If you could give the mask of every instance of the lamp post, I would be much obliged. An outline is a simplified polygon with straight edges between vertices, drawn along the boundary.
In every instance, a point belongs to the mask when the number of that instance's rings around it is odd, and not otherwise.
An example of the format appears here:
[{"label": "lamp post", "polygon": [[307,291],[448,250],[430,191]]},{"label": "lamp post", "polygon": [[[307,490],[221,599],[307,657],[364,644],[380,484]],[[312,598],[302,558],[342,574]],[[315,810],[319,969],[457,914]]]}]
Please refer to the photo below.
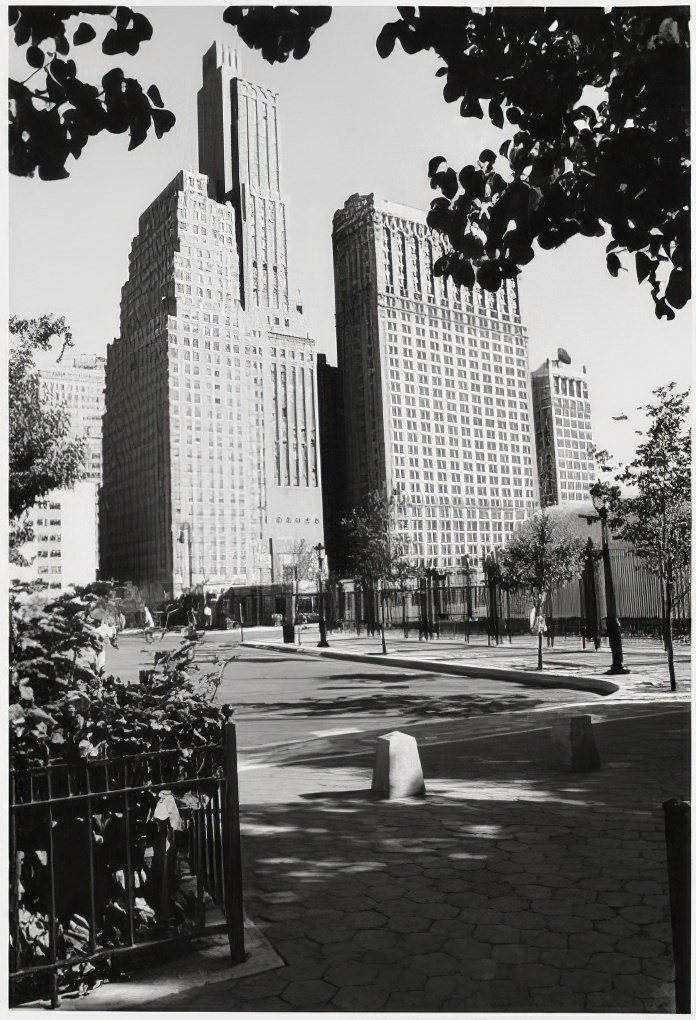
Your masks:
[{"label": "lamp post", "polygon": [[609,503],[606,495],[600,492],[592,492],[591,496],[593,505],[601,524],[602,555],[605,587],[606,607],[607,633],[612,655],[612,663],[608,673],[612,675],[630,673],[630,669],[624,667],[620,621],[617,616],[615,595],[609,551],[608,524]]},{"label": "lamp post", "polygon": [[378,589],[380,600],[380,626],[381,634],[382,654],[386,656],[387,652],[385,637],[385,621],[384,598],[385,593],[382,587],[382,582],[378,580],[379,589]]},{"label": "lamp post", "polygon": [[193,577],[192,562],[192,527],[190,521],[184,521],[180,526],[179,543],[184,544],[184,538],[183,534],[185,530],[187,534],[187,555],[188,569],[189,589],[192,590],[193,586],[192,575]]},{"label": "lamp post", "polygon": [[323,545],[320,543],[314,547],[318,557],[319,575],[319,631],[320,639],[318,643],[318,647],[330,647],[326,638],[326,622],[324,616],[324,609],[322,580],[323,554],[325,550]]}]

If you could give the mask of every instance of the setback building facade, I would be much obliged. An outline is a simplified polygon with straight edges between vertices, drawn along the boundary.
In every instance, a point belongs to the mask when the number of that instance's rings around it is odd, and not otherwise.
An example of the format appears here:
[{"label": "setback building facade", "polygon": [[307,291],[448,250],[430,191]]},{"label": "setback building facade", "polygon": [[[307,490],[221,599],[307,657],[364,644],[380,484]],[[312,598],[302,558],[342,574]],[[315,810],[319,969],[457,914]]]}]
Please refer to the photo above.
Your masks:
[{"label": "setback building facade", "polygon": [[[280,197],[278,145],[268,145],[268,124],[276,125],[276,96],[238,78],[235,54],[215,44],[205,56],[199,103],[199,153],[202,173],[181,171],[142,216],[131,250],[128,280],[122,290],[120,335],[109,347],[107,364],[101,559],[103,576],[134,581],[151,600],[175,596],[196,585],[215,590],[235,584],[261,584],[280,579],[297,540],[315,543],[323,539],[316,417],[316,363],[314,345],[305,328],[301,308],[290,303],[286,272],[284,206]],[[255,202],[250,174],[264,201]],[[243,114],[239,96],[246,96]]]},{"label": "setback building facade", "polygon": [[357,505],[370,489],[397,493],[397,523],[412,561],[439,568],[480,567],[483,556],[506,541],[513,529],[538,506],[538,488],[532,438],[528,340],[521,322],[516,284],[508,281],[497,293],[462,289],[433,273],[442,246],[421,211],[354,194],[334,216],[333,233],[338,365],[343,378],[347,509]]},{"label": "setback building facade", "polygon": [[585,365],[579,373],[573,366],[565,351],[560,350],[557,360],[548,359],[532,375],[532,390],[534,423],[541,506],[588,501],[590,488],[596,478],[596,467],[594,463],[590,405]]}]

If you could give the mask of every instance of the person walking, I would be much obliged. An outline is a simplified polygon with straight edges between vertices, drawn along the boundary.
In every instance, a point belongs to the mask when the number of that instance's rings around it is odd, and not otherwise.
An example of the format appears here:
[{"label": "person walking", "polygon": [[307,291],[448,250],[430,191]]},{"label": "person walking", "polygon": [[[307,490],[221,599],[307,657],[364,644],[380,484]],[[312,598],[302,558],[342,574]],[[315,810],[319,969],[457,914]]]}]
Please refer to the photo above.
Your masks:
[{"label": "person walking", "polygon": [[153,639],[153,635],[152,633],[155,627],[154,620],[147,606],[144,606],[144,624],[143,633],[145,638],[148,643],[152,643]]},{"label": "person walking", "polygon": [[204,629],[212,629],[212,609],[209,603],[206,603],[204,609]]}]

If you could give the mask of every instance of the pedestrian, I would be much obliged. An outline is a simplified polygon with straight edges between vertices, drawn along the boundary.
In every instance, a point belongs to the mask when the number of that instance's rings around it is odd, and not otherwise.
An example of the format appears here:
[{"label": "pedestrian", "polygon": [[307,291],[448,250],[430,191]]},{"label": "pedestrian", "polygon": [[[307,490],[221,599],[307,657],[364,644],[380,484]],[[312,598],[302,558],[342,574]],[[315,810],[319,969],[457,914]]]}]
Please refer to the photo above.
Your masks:
[{"label": "pedestrian", "polygon": [[[113,644],[115,636],[115,627],[103,621],[95,630],[98,636],[99,644],[96,656],[95,665],[97,672],[101,672],[105,669],[106,657],[106,647],[107,641]],[[116,643],[115,647],[118,647]]]},{"label": "pedestrian", "polygon": [[212,629],[212,609],[209,603],[206,603],[204,609],[204,629]]},{"label": "pedestrian", "polygon": [[153,639],[152,632],[155,626],[153,618],[147,606],[144,606],[144,626],[143,631],[145,639],[148,643],[152,643]]}]

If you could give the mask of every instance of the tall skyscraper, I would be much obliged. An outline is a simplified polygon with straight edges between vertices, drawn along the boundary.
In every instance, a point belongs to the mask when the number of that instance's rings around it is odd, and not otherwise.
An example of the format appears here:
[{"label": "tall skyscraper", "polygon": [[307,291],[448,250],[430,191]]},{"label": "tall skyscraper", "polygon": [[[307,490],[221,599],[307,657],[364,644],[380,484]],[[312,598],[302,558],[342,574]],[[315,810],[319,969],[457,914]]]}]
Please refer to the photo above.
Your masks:
[{"label": "tall skyscraper", "polygon": [[589,500],[589,488],[597,477],[593,453],[591,414],[585,365],[580,372],[572,367],[572,363],[565,350],[559,349],[557,360],[548,359],[532,375],[532,387],[534,422],[541,502],[542,506]]},{"label": "tall skyscraper", "polygon": [[382,488],[398,494],[398,528],[405,537],[410,559],[439,567],[479,566],[486,553],[505,542],[511,532],[537,505],[537,483],[532,444],[527,336],[520,319],[516,285],[509,282],[495,294],[458,288],[434,274],[433,266],[442,248],[421,211],[354,194],[334,216],[333,232],[338,366],[343,375],[346,455],[346,499],[349,507],[357,505],[368,491]]},{"label": "tall skyscraper", "polygon": [[[314,544],[323,538],[317,441],[315,352],[299,307],[289,305],[286,273],[284,211],[279,195],[278,142],[268,148],[267,130],[269,110],[275,125],[276,97],[238,78],[236,61],[230,51],[216,45],[205,55],[199,103],[200,160],[207,173],[180,172],[142,216],[131,250],[129,276],[122,291],[120,335],[108,349],[104,446],[102,576],[137,582],[151,600],[170,596],[199,584],[212,588],[280,580],[298,539]],[[240,168],[239,152],[256,152],[254,187],[264,191],[258,180],[275,182],[271,205],[282,214],[282,238],[263,201],[251,206],[248,169]],[[239,97],[255,94],[268,116],[240,114]]]},{"label": "tall skyscraper", "polygon": [[61,589],[71,584],[88,584],[96,579],[98,564],[98,489],[102,479],[102,417],[104,409],[105,358],[95,355],[75,355],[71,363],[44,364],[38,369],[41,403],[61,406],[69,415],[71,431],[84,439],[84,477],[70,489],[52,490],[29,511],[35,537],[21,549],[23,556],[29,561],[28,566],[12,568],[12,575],[21,579],[41,579],[53,588]]}]

